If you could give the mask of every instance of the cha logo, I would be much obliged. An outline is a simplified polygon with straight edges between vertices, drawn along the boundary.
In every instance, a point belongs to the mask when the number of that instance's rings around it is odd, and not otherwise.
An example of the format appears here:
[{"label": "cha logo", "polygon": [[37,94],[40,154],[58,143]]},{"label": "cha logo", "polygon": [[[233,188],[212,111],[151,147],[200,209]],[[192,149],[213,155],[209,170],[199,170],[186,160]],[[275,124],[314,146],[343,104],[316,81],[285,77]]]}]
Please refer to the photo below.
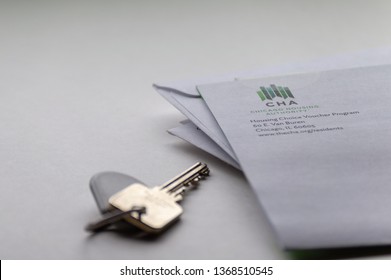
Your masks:
[{"label": "cha logo", "polygon": [[257,91],[258,96],[260,97],[262,102],[266,101],[266,106],[271,107],[281,106],[298,105],[298,103],[293,100],[291,100],[295,98],[292,93],[288,87],[277,86],[271,83],[270,87],[265,87],[261,86],[259,91]]}]

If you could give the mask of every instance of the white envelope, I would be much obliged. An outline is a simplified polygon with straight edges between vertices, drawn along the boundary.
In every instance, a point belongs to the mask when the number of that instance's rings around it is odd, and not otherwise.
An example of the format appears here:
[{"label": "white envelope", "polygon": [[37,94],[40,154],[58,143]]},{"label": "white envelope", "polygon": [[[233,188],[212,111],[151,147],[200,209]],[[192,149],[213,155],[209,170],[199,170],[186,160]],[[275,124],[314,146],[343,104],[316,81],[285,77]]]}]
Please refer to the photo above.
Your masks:
[{"label": "white envelope", "polygon": [[[256,78],[276,75],[281,75],[293,73],[318,71],[358,67],[363,66],[386,64],[391,64],[391,48],[383,48],[379,49],[375,49],[314,60],[309,62],[289,64],[280,66],[263,68],[258,70],[234,73],[220,76],[203,78],[190,81],[186,81],[169,83],[160,83],[154,85],[158,92],[185,115],[210,138],[192,131],[190,125],[186,128],[184,124],[170,132],[201,148],[227,162],[227,158],[231,157],[237,159],[227,139],[203,99],[201,98],[196,90],[196,85],[249,78]],[[290,248],[306,248],[346,246],[352,246],[360,244],[367,245],[371,243],[355,239],[350,243],[345,239],[340,242],[325,242],[320,243],[315,239],[310,242],[300,242],[288,240],[290,237],[285,239],[284,246]],[[221,154],[217,155],[215,153],[216,149],[208,150],[207,145],[207,141],[213,141],[222,148]],[[373,244],[382,244],[376,239]],[[228,155],[222,156],[224,150]]]},{"label": "white envelope", "polygon": [[197,128],[191,121],[187,120],[182,122],[179,126],[168,130],[169,133],[182,139],[188,142],[221,160],[238,169],[240,169],[240,167],[236,161],[230,156],[219,146],[206,135],[203,131]]}]

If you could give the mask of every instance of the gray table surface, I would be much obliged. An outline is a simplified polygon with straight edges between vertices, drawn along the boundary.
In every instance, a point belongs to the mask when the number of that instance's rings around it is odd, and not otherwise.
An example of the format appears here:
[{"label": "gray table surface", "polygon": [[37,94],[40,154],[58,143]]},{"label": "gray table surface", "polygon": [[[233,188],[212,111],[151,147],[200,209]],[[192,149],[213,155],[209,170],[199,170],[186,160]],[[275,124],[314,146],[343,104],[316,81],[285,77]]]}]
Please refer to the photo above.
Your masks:
[{"label": "gray table surface", "polygon": [[[239,172],[202,151],[167,134],[166,130],[176,125],[184,117],[157,94],[150,85],[154,82],[188,78],[307,59],[391,44],[389,33],[391,6],[389,1],[109,1],[0,1],[0,223],[0,259],[243,259],[326,258],[391,258],[391,248],[380,248],[304,253],[283,252],[280,247],[251,189]],[[83,230],[85,224],[100,217],[88,186],[89,179],[96,172],[111,170],[130,174],[152,185],[159,184],[199,160],[208,163],[211,169],[211,177],[189,194],[183,204],[185,212],[180,222],[163,235],[154,239],[140,239],[113,232],[106,232],[92,236]]]}]

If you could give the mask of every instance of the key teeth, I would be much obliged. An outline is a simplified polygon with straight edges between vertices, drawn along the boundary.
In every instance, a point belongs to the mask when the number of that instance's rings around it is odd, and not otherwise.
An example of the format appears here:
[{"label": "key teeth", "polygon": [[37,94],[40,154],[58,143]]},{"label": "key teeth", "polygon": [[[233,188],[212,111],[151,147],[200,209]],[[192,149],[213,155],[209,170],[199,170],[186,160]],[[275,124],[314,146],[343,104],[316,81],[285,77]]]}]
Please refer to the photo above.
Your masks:
[{"label": "key teeth", "polygon": [[210,172],[209,168],[204,169],[206,170],[201,171],[201,175],[206,176],[208,176]]}]

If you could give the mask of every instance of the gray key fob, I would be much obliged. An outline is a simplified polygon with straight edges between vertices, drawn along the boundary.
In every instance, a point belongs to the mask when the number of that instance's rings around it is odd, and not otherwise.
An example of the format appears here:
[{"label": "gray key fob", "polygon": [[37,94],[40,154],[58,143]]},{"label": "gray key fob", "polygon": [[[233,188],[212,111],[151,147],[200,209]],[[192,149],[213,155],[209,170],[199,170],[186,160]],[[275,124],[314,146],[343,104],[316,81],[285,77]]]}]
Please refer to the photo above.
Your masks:
[{"label": "gray key fob", "polygon": [[91,178],[90,183],[90,188],[92,192],[98,207],[101,213],[104,214],[109,212],[113,209],[108,202],[109,198],[116,193],[127,187],[132,184],[138,183],[144,184],[136,179],[132,177],[125,174],[114,172],[102,172],[95,175]]}]

